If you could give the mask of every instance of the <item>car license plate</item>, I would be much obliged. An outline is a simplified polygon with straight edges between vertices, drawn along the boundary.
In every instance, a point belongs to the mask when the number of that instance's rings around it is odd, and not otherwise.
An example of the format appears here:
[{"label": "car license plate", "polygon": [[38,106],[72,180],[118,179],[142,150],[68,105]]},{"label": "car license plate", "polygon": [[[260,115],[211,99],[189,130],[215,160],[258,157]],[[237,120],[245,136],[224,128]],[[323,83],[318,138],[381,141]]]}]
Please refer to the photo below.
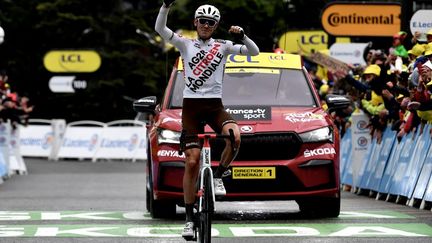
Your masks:
[{"label": "car license plate", "polygon": [[275,179],[276,177],[276,168],[274,167],[233,167],[232,170],[232,178],[235,179]]}]

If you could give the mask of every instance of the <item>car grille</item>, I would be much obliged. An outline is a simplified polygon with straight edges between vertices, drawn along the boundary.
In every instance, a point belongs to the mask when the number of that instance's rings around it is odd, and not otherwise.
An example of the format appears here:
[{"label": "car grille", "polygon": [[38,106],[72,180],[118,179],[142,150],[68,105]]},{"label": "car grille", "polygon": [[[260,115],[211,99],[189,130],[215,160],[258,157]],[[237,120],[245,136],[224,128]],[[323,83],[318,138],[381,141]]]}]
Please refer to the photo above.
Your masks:
[{"label": "car grille", "polygon": [[[265,134],[242,135],[240,150],[235,160],[238,161],[250,161],[279,160],[284,160],[293,159],[298,153],[301,146],[301,139],[294,133],[267,133]],[[225,145],[224,141],[216,140],[211,140],[212,154],[212,160],[220,160],[220,156]]]}]

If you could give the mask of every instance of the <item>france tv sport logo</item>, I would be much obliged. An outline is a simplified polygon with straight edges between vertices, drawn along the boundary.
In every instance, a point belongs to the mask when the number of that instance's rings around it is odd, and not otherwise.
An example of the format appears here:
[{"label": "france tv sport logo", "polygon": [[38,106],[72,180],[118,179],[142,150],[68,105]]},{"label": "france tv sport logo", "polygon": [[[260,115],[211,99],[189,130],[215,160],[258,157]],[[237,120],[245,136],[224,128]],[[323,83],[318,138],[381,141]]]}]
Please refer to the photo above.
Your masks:
[{"label": "france tv sport logo", "polygon": [[367,138],[362,136],[363,137],[359,137],[357,141],[358,145],[362,147],[363,147],[367,146],[368,142]]}]

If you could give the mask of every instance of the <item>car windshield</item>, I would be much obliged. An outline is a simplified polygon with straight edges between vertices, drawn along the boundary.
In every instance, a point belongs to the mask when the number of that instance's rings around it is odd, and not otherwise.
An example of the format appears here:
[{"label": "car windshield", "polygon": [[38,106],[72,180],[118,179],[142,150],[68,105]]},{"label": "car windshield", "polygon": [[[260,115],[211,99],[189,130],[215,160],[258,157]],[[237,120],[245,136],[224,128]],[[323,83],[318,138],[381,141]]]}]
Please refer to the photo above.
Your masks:
[{"label": "car windshield", "polygon": [[[294,106],[317,107],[311,88],[308,83],[305,75],[302,70],[294,69],[280,69],[258,68],[227,68],[225,71],[223,89],[223,102],[225,106],[252,105],[285,106]],[[179,70],[176,77],[170,102],[170,108],[181,108],[184,84],[183,75]]]}]

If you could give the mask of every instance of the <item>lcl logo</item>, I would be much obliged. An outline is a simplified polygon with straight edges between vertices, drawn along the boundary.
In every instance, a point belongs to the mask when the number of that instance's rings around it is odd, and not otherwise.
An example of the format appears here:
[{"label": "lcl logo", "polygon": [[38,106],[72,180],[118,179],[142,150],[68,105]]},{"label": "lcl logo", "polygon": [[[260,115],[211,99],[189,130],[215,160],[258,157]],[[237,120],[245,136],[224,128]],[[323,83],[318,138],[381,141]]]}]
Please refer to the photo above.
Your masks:
[{"label": "lcl logo", "polygon": [[71,62],[73,63],[78,62],[82,62],[80,63],[84,62],[84,61],[81,55],[79,54],[70,54],[68,55],[61,55],[60,60],[62,62]]}]

